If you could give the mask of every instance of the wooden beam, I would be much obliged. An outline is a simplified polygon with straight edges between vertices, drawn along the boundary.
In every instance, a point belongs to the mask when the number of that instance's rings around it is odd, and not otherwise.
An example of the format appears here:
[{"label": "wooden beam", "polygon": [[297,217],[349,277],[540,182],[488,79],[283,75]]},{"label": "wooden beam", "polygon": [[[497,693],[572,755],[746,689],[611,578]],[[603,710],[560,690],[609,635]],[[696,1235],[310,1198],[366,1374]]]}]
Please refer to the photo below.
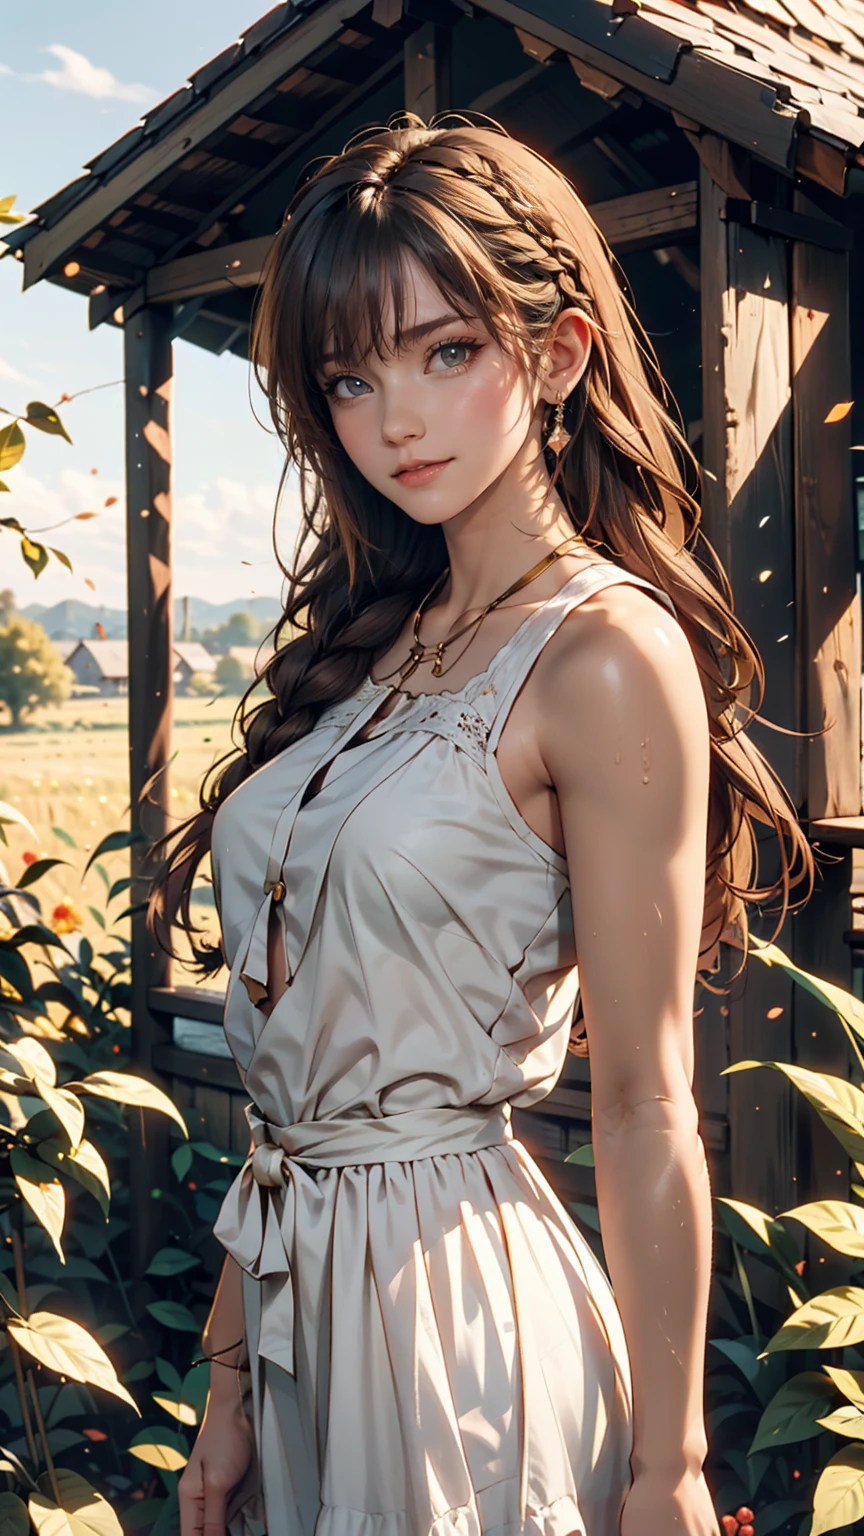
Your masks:
[{"label": "wooden beam", "polygon": [[[131,824],[152,839],[161,836],[168,828],[169,798],[167,765],[170,758],[173,697],[172,575],[172,402],[173,380],[170,314],[144,309],[125,324],[125,370],[130,792]],[[153,1201],[152,1189],[164,1187],[168,1165],[168,1123],[163,1115],[130,1115],[130,1198],[137,1217],[130,1230],[132,1277],[138,1283],[164,1234],[159,1205]],[[154,1081],[153,1050],[170,1039],[170,1025],[148,1008],[148,988],[170,984],[170,962],[147,932],[142,911],[132,915],[131,993],[133,1070]],[[153,871],[145,866],[146,844],[132,846],[131,875],[140,877]]]},{"label": "wooden beam", "polygon": [[406,111],[416,112],[427,124],[438,114],[451,108],[451,29],[428,22],[420,26],[404,43],[404,103]]},{"label": "wooden beam", "polygon": [[812,842],[826,843],[836,843],[851,847],[864,848],[864,815],[846,816],[847,817],[819,818],[809,821],[808,834]]},{"label": "wooden beam", "polygon": [[697,203],[697,184],[696,180],[631,194],[594,204],[589,210],[607,241],[616,249],[648,248],[671,243],[673,239],[696,235],[698,226]]},{"label": "wooden beam", "polygon": [[108,181],[95,186],[92,195],[82,200],[52,227],[33,237],[25,249],[24,289],[49,273],[80,241],[204,141],[240,113],[253,100],[276,84],[303,60],[338,34],[344,24],[367,4],[369,0],[330,0],[298,21],[272,48],[233,78],[170,131],[163,135]]},{"label": "wooden beam", "polygon": [[[852,397],[849,304],[849,258],[845,253],[796,242],[792,248],[791,342],[795,423],[795,493],[802,654],[803,729],[828,732],[801,745],[806,759],[807,812],[811,819],[857,817],[861,809],[860,765],[861,745],[861,613],[856,588],[856,527],[854,507],[849,403]],[[809,222],[810,201],[798,190],[796,200],[798,215]],[[848,413],[832,422],[829,416],[838,405]]]}]

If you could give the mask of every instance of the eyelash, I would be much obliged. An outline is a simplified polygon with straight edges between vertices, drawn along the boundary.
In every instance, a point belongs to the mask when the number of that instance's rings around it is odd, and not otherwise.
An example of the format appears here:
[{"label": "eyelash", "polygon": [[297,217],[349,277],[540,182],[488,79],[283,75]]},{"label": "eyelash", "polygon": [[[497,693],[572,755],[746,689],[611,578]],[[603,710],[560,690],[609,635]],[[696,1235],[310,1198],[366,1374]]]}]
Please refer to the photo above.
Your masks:
[{"label": "eyelash", "polygon": [[[449,374],[462,374],[471,364],[471,360],[482,348],[484,344],[471,337],[450,337],[430,348],[425,358],[426,365],[438,353],[449,347],[461,347],[468,351],[469,357],[465,362],[445,370]],[[323,392],[327,398],[335,400],[341,404],[350,404],[352,399],[359,399],[364,397],[341,397],[335,394],[337,385],[344,379],[356,378],[360,376],[348,374],[332,375],[323,386]]]}]

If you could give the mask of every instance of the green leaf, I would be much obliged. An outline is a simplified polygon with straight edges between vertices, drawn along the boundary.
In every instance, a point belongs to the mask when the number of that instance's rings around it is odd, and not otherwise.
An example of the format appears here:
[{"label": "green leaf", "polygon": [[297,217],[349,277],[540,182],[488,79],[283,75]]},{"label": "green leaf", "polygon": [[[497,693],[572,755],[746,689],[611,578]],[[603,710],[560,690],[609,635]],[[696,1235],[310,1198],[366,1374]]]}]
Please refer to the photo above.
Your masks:
[{"label": "green leaf", "polygon": [[168,1387],[170,1391],[177,1395],[181,1392],[182,1384],[182,1379],[176,1367],[170,1362],[157,1355],[155,1362],[157,1373],[161,1382]]},{"label": "green leaf", "polygon": [[30,1521],[27,1505],[12,1491],[2,1491],[0,1495],[0,1530],[4,1536],[28,1536],[30,1529]]},{"label": "green leaf", "polygon": [[13,467],[19,462],[26,448],[26,438],[16,420],[0,430],[0,471],[5,471]]},{"label": "green leaf", "polygon": [[864,1039],[864,1003],[847,990],[800,969],[791,960],[778,946],[751,937],[750,952],[768,966],[776,965],[805,990],[809,992],[834,1011],[853,1032]]},{"label": "green leaf", "polygon": [[53,408],[40,401],[33,401],[26,406],[26,424],[51,435],[60,435],[71,444],[72,442],[57,413]]},{"label": "green leaf", "polygon": [[799,1280],[794,1268],[799,1254],[791,1238],[779,1221],[770,1217],[758,1208],[744,1202],[717,1196],[716,1201],[722,1223],[730,1237],[743,1248],[762,1257],[770,1257],[780,1264],[783,1271],[791,1271],[790,1277]]},{"label": "green leaf", "polygon": [[48,563],[48,552],[44,545],[37,541],[31,540],[26,534],[21,536],[21,551],[24,561],[32,571],[35,578],[39,575]]},{"label": "green leaf", "polygon": [[737,1063],[723,1070],[720,1075],[761,1066],[782,1072],[804,1095],[853,1161],[864,1161],[864,1093],[847,1080],[825,1073],[819,1073],[803,1067],[784,1062],[747,1060]]},{"label": "green leaf", "polygon": [[50,553],[54,555],[57,560],[72,573],[74,569],[71,559],[64,552],[52,546],[48,546]]},{"label": "green leaf", "polygon": [[[4,527],[9,528],[19,533],[23,533],[25,531],[19,520],[13,516],[0,519],[0,527]],[[9,491],[8,485],[5,489]]]},{"label": "green leaf", "polygon": [[108,834],[97,846],[90,856],[83,873],[85,877],[92,866],[103,854],[116,851],[130,847],[134,844],[148,841],[145,834],[138,828],[127,831],[120,831]]},{"label": "green leaf", "polygon": [[121,894],[130,888],[135,882],[135,877],[124,877],[115,880],[111,886],[106,899],[108,904]]},{"label": "green leaf", "polygon": [[570,1153],[564,1158],[564,1162],[580,1166],[595,1167],[595,1161],[593,1143],[589,1141],[584,1144]]},{"label": "green leaf", "polygon": [[769,1341],[762,1355],[796,1348],[813,1349],[843,1347],[856,1344],[864,1340],[864,1289],[849,1285],[839,1285],[806,1302],[793,1313]]},{"label": "green leaf", "polygon": [[0,976],[12,985],[20,995],[23,1000],[28,1001],[33,997],[33,982],[26,960],[14,949],[1,949],[0,954]]},{"label": "green leaf", "polygon": [[38,1477],[39,1493],[31,1495],[28,1502],[29,1513],[39,1536],[123,1536],[123,1528],[111,1504],[79,1474],[64,1467],[56,1466],[55,1473],[61,1496],[61,1507],[55,1503],[51,1481],[47,1472]]},{"label": "green leaf", "polygon": [[207,1160],[229,1166],[242,1167],[246,1160],[246,1156],[242,1153],[226,1151],[225,1149],[217,1147],[210,1142],[206,1141],[194,1141],[189,1144],[192,1151],[200,1155]]},{"label": "green leaf", "polygon": [[86,1092],[120,1103],[156,1109],[168,1115],[178,1123],[188,1139],[188,1131],[180,1112],[164,1092],[146,1079],[129,1074],[110,1071],[103,1071],[91,1075],[81,1081],[66,1084],[67,1088],[75,1091]]},{"label": "green leaf", "polygon": [[43,1365],[63,1376],[71,1376],[72,1381],[83,1381],[91,1387],[99,1387],[126,1402],[138,1413],[137,1404],[120,1382],[108,1356],[92,1334],[69,1318],[62,1318],[53,1312],[34,1312],[27,1318],[9,1318],[5,1327],[19,1345]]},{"label": "green leaf", "polygon": [[24,889],[35,883],[53,868],[62,865],[69,867],[69,861],[55,858],[47,858],[35,861],[26,868],[18,883],[18,889]]},{"label": "green leaf", "polygon": [[200,1325],[190,1310],[182,1304],[171,1301],[158,1301],[147,1304],[146,1310],[162,1325],[172,1329],[185,1332],[200,1333]]},{"label": "green leaf", "polygon": [[99,910],[91,905],[88,905],[88,910],[96,923],[104,932],[106,929],[106,925],[104,916]]},{"label": "green leaf", "polygon": [[66,1206],[65,1192],[57,1180],[48,1177],[44,1166],[21,1148],[13,1147],[9,1155],[9,1163],[14,1180],[19,1192],[50,1238],[61,1260],[65,1260],[61,1242]]},{"label": "green leaf", "polygon": [[814,1512],[809,1536],[821,1536],[825,1532],[852,1525],[864,1515],[864,1447],[845,1447],[828,1461],[821,1473],[814,1492]]},{"label": "green leaf", "polygon": [[778,1214],[785,1217],[793,1217],[837,1251],[851,1257],[864,1259],[864,1210],[847,1202],[831,1200],[808,1203]]},{"label": "green leaf", "polygon": [[828,1377],[818,1371],[804,1371],[789,1379],[772,1398],[762,1413],[754,1438],[748,1453],[803,1441],[818,1436],[821,1431],[819,1420],[836,1401],[837,1388]]},{"label": "green leaf", "polygon": [[193,1155],[190,1146],[187,1142],[176,1148],[171,1157],[172,1168],[178,1180],[184,1180],[192,1165]]},{"label": "green leaf", "polygon": [[54,826],[51,830],[53,834],[63,843],[70,848],[77,849],[78,845],[76,839],[67,831],[63,828]]},{"label": "green leaf", "polygon": [[145,1274],[161,1276],[170,1276],[179,1274],[199,1265],[200,1261],[193,1255],[184,1250],[177,1248],[161,1248],[154,1256],[147,1268]]}]

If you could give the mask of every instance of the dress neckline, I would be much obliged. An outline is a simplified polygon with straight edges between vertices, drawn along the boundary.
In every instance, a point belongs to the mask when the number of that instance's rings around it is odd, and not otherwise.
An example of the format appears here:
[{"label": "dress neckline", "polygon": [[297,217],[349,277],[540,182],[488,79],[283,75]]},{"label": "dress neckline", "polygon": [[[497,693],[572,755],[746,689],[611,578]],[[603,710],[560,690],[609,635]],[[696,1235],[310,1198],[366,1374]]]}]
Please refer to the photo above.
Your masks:
[{"label": "dress neckline", "polygon": [[556,602],[588,571],[601,566],[614,565],[611,561],[601,558],[587,562],[552,595],[529,613],[515,630],[493,655],[485,668],[473,675],[458,689],[442,689],[438,691],[422,691],[415,693],[393,689],[392,684],[375,680],[369,672],[357,693],[370,688],[382,694],[397,692],[403,698],[413,702],[443,698],[462,700],[477,685],[485,682],[508,650],[531,625]]}]

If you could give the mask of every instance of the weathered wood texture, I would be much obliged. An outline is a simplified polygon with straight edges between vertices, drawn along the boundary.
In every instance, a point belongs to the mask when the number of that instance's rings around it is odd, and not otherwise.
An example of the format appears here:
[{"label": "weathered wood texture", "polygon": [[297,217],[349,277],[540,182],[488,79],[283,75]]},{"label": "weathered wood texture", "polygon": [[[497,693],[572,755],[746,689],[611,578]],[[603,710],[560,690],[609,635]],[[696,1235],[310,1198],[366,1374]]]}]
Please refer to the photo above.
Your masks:
[{"label": "weathered wood texture", "polygon": [[[170,757],[173,696],[173,650],[171,586],[172,508],[172,352],[169,317],[154,311],[142,311],[125,326],[125,371],[129,693],[129,779],[132,829],[141,829],[149,840],[161,836],[168,827],[168,762]],[[161,1239],[159,1208],[151,1199],[151,1189],[162,1186],[167,1168],[168,1122],[162,1114],[141,1111],[130,1117],[130,1200],[137,1217],[130,1232],[132,1277],[138,1282]],[[149,1011],[148,988],[170,983],[170,962],[147,933],[142,911],[132,916],[132,1059],[134,1071],[153,1080],[152,1050],[170,1036],[164,1017]],[[136,843],[131,849],[131,875],[144,874],[145,843]],[[139,896],[144,887],[138,884],[132,891]]]},{"label": "weathered wood texture", "polygon": [[[703,460],[707,473],[704,498],[704,529],[730,576],[737,614],[763,654],[767,689],[761,711],[773,724],[796,728],[794,538],[787,256],[785,242],[723,220],[725,194],[703,164],[700,173],[703,369]],[[726,1077],[729,1130],[729,1180],[735,1196],[774,1213],[795,1203],[795,1106],[791,1089],[780,1073],[756,1069]],[[746,1059],[792,1059],[792,983],[752,958],[725,1001],[706,996],[701,1038],[709,1034],[719,1058],[719,1034],[727,1037],[730,1062]],[[754,723],[749,732],[797,802],[801,798],[794,738],[773,733]],[[760,840],[764,876],[773,875],[770,844]],[[721,979],[728,978],[738,963],[737,952],[726,953]]]},{"label": "weathered wood texture", "polygon": [[[856,592],[850,411],[834,422],[828,420],[833,409],[852,401],[847,255],[796,242],[792,248],[792,291],[791,332],[795,433],[795,492],[799,581],[798,600],[802,666],[803,729],[828,732],[801,745],[806,757],[807,812],[811,818],[853,816],[860,812],[860,709],[861,631],[860,606]],[[810,201],[798,190],[795,211],[806,214],[811,211]]]},{"label": "weathered wood texture", "polygon": [[620,251],[651,247],[672,239],[695,235],[697,227],[697,182],[688,181],[597,203],[592,206],[591,213],[608,243]]}]

